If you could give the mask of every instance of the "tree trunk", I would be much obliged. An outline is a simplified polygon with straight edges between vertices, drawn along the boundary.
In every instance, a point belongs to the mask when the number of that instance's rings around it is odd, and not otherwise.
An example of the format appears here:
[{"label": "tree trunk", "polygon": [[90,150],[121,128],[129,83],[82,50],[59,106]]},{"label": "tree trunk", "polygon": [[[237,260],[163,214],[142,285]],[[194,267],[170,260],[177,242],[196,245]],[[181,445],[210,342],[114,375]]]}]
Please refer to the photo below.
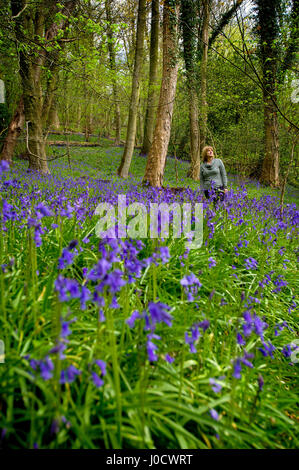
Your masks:
[{"label": "tree trunk", "polygon": [[[198,116],[198,87],[199,83],[197,70],[198,68],[198,57],[196,57],[196,43],[195,39],[199,24],[199,15],[198,6],[194,0],[181,0],[182,9],[181,16],[183,35],[184,57],[186,72],[186,81],[188,93],[189,104],[190,152],[191,162],[186,176],[192,177],[194,180],[198,180],[199,176],[200,162],[200,138]],[[201,41],[198,41],[198,45],[202,51]]]},{"label": "tree trunk", "polygon": [[22,96],[19,102],[15,113],[9,125],[7,135],[5,139],[4,143],[0,157],[0,160],[7,160],[11,165],[15,147],[17,140],[21,133],[23,129],[25,119],[24,112],[24,107],[23,98]]},{"label": "tree trunk", "polygon": [[43,125],[44,121],[43,108],[43,99],[40,73],[41,74],[40,66],[31,64],[31,58],[28,58],[22,50],[20,52],[20,72],[22,79],[24,104],[26,127],[26,149],[29,162],[28,169],[38,171],[44,174],[48,174],[49,172],[46,156],[45,145],[45,141],[43,133]]},{"label": "tree trunk", "polygon": [[80,130],[81,130],[81,119],[82,111],[81,104],[79,101],[78,105],[77,118],[77,129]]},{"label": "tree trunk", "polygon": [[203,52],[202,56],[201,69],[201,121],[200,144],[200,153],[206,144],[207,132],[207,117],[208,113],[207,92],[207,66],[208,58],[209,36],[209,29],[210,11],[209,0],[203,0],[203,19],[202,40],[203,46],[202,50]]},{"label": "tree trunk", "polygon": [[265,184],[275,187],[279,186],[279,139],[278,122],[277,109],[267,93],[264,97],[264,110],[265,154],[262,166],[260,181]]},{"label": "tree trunk", "polygon": [[191,163],[188,175],[189,176],[196,181],[199,179],[200,163],[200,137],[198,117],[198,96],[196,90],[192,87],[190,87],[189,92],[189,108],[190,130],[190,139]]},{"label": "tree trunk", "polygon": [[119,97],[119,93],[117,84],[116,73],[116,63],[115,52],[113,42],[113,34],[111,26],[112,20],[111,9],[110,4],[110,0],[105,0],[105,4],[106,16],[108,22],[107,27],[108,46],[109,54],[110,68],[113,75],[112,79],[113,95],[115,110],[115,145],[119,146],[121,137],[121,119]]},{"label": "tree trunk", "polygon": [[59,116],[58,115],[56,99],[54,98],[49,112],[47,126],[49,127],[47,128],[52,128],[55,130],[59,130],[60,126]]},{"label": "tree trunk", "polygon": [[144,35],[146,23],[146,0],[139,0],[137,27],[136,47],[134,69],[132,83],[132,89],[130,103],[127,131],[125,147],[118,173],[120,177],[127,178],[128,176],[135,144],[137,117],[141,75],[143,57],[144,45]]},{"label": "tree trunk", "polygon": [[277,108],[275,105],[277,101],[276,93],[277,89],[277,72],[280,59],[278,53],[278,46],[277,44],[280,33],[279,28],[280,0],[257,0],[259,29],[260,41],[261,62],[263,74],[263,91],[264,113],[264,143],[265,151],[260,178],[260,182],[275,187],[279,186],[279,136],[278,127]]},{"label": "tree trunk", "polygon": [[[27,3],[23,0],[11,0],[11,10],[14,18],[16,38],[20,44],[24,44],[24,35],[26,47],[22,47],[19,52],[20,64],[20,73],[22,81],[25,118],[26,124],[26,145],[29,162],[29,169],[38,171],[44,174],[49,173],[45,148],[44,126],[46,125],[57,81],[58,68],[57,61],[60,54],[55,47],[48,49],[44,46],[57,38],[58,33],[65,29],[68,23],[68,19],[79,0],[65,0],[61,20],[57,21],[55,16],[59,9],[59,4],[51,1],[45,1]],[[31,43],[36,41],[43,45],[39,50],[37,57],[33,54],[35,50]],[[50,75],[49,80],[46,79],[45,69]],[[45,82],[47,90],[42,90]]]},{"label": "tree trunk", "polygon": [[159,0],[152,0],[151,21],[151,31],[150,54],[150,61],[149,78],[148,91],[147,106],[145,120],[143,143],[141,151],[141,154],[148,154],[153,138],[154,127],[156,111],[158,76],[159,54]]},{"label": "tree trunk", "polygon": [[151,186],[158,187],[162,187],[166,159],[171,129],[171,125],[176,88],[178,68],[178,57],[177,44],[179,4],[171,0],[165,0],[163,12],[163,71],[159,102],[157,115],[157,119],[152,144],[148,156],[145,173],[143,181],[148,182]]},{"label": "tree trunk", "polygon": [[136,146],[141,146],[143,141],[143,134],[144,128],[143,121],[142,116],[143,118],[143,106],[142,108],[141,103],[139,100],[138,116],[137,120],[136,135]]},{"label": "tree trunk", "polygon": [[28,169],[36,171],[45,174],[49,173],[47,162],[45,146],[45,141],[43,133],[43,127],[41,93],[36,89],[28,84],[28,80],[23,80],[24,106],[25,110],[26,128],[26,146],[29,163]]}]

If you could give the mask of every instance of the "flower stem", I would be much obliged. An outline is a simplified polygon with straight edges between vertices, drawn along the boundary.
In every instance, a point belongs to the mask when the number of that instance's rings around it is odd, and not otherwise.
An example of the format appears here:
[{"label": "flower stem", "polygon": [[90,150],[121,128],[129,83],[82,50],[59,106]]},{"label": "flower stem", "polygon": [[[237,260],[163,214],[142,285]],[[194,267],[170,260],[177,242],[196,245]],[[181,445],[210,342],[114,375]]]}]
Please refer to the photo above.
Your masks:
[{"label": "flower stem", "polygon": [[[122,408],[121,393],[120,380],[118,360],[117,353],[117,347],[115,338],[114,323],[112,311],[109,307],[106,310],[106,318],[110,343],[112,358],[113,372],[115,388],[116,396],[116,418],[119,447],[120,449],[122,446],[122,430],[121,432],[122,424]],[[107,305],[111,304],[109,302]]]}]

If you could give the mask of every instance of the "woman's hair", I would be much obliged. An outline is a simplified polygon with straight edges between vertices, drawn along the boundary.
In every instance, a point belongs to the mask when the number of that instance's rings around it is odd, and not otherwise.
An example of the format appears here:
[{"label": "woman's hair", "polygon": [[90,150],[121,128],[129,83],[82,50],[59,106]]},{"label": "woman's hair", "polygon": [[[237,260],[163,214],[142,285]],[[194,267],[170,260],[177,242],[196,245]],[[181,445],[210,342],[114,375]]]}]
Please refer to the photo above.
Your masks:
[{"label": "woman's hair", "polygon": [[202,151],[202,156],[203,162],[206,162],[208,160],[207,155],[207,151],[211,149],[213,150],[213,147],[209,146],[205,146]]}]

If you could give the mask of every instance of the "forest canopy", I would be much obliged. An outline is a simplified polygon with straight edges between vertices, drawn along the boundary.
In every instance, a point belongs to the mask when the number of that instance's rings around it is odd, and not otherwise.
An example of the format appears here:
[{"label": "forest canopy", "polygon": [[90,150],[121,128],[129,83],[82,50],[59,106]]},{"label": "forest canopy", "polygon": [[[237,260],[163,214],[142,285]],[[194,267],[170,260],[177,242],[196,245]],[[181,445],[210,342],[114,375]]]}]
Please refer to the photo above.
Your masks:
[{"label": "forest canopy", "polygon": [[[275,187],[281,185],[290,159],[292,144],[298,132],[298,83],[295,78],[298,67],[298,1],[219,1],[215,0],[147,1],[101,1],[87,0],[51,1],[1,0],[0,27],[0,77],[5,88],[5,102],[1,104],[1,158],[9,161],[21,155],[29,161],[29,168],[48,173],[46,145],[53,131],[64,133],[83,132],[87,143],[92,134],[114,139],[116,145],[124,144],[124,154],[118,173],[126,179],[130,170],[130,164],[135,146],[149,158],[144,179],[154,185],[162,185],[166,154],[176,154],[177,158],[190,161],[189,177],[198,180],[201,149],[207,144],[215,146],[216,152],[224,158],[230,171],[257,178],[262,182]],[[296,182],[296,170],[290,173],[292,184]],[[166,110],[163,101],[173,109]],[[162,137],[164,127],[170,129]],[[168,115],[170,123],[164,125]],[[154,137],[156,123],[158,127]]]}]

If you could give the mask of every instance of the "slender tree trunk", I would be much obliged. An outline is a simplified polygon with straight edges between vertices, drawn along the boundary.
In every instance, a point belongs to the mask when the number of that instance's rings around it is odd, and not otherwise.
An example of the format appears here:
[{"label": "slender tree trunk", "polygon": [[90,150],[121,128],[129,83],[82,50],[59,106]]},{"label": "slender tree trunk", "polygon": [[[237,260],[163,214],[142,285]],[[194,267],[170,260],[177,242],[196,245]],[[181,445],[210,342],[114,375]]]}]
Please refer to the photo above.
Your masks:
[{"label": "slender tree trunk", "polygon": [[206,144],[207,132],[207,118],[208,114],[207,91],[207,66],[208,58],[209,36],[210,7],[209,0],[203,0],[203,23],[202,34],[203,52],[202,56],[201,69],[201,121],[200,144],[200,152]]},{"label": "slender tree trunk", "polygon": [[144,35],[146,23],[146,0],[139,0],[137,27],[136,47],[134,69],[132,83],[132,89],[130,103],[125,147],[118,173],[120,177],[126,178],[128,177],[135,144],[136,130],[138,107],[142,66],[144,46]]},{"label": "slender tree trunk", "polygon": [[[26,43],[29,48],[21,48],[19,53],[20,61],[20,73],[22,81],[25,118],[26,126],[26,145],[29,162],[29,169],[35,170],[45,174],[49,173],[46,156],[44,131],[55,90],[58,71],[57,60],[60,54],[55,47],[49,50],[44,47],[47,43],[51,44],[57,37],[58,33],[66,28],[69,18],[79,0],[65,0],[61,20],[57,21],[55,15],[58,11],[58,4],[53,1],[25,2],[25,0],[11,0],[11,9],[15,24],[15,32],[17,40],[22,44],[24,43],[24,34],[30,40]],[[37,57],[31,52],[32,41],[39,41],[43,46],[39,50]],[[44,71],[45,69],[52,74],[50,80],[46,80]],[[46,81],[48,90],[42,89]]]},{"label": "slender tree trunk", "polygon": [[[198,111],[198,85],[199,83],[197,70],[198,68],[198,61],[196,55],[196,34],[199,24],[199,15],[198,6],[194,0],[181,0],[181,18],[183,35],[184,57],[186,72],[186,81],[188,93],[189,107],[189,120],[190,152],[191,162],[186,176],[192,177],[195,181],[199,178],[200,160],[200,141]],[[198,45],[201,51],[201,41],[198,41]]]},{"label": "slender tree trunk", "polygon": [[52,128],[55,130],[59,130],[60,124],[57,108],[57,106],[56,99],[54,98],[51,105],[48,117],[47,124],[48,128]]},{"label": "slender tree trunk", "polygon": [[279,36],[279,13],[281,5],[279,0],[257,0],[259,26],[260,42],[261,62],[263,74],[263,91],[264,113],[264,142],[265,152],[260,177],[260,181],[265,184],[275,187],[279,186],[279,139],[277,109],[275,105],[277,99],[276,95],[277,87],[277,73],[279,60],[277,43]]},{"label": "slender tree trunk", "polygon": [[178,3],[172,0],[165,0],[163,12],[163,71],[157,117],[153,140],[148,156],[145,173],[143,181],[155,187],[162,187],[163,181],[164,171],[171,130],[171,125],[176,88],[178,67],[177,49],[178,21],[179,7]]},{"label": "slender tree trunk", "polygon": [[[199,103],[198,96],[198,86],[199,84],[197,68],[198,70],[198,57],[196,57],[196,32],[198,31],[199,23],[199,10],[198,6],[194,0],[181,0],[181,19],[183,36],[184,58],[186,73],[186,82],[188,93],[189,106],[190,150],[190,154],[191,160],[187,175],[195,180],[198,180],[200,167],[200,135],[199,130],[198,107]],[[198,47],[202,50],[201,43],[201,39],[198,43]]]},{"label": "slender tree trunk", "polygon": [[154,127],[156,111],[156,107],[158,94],[157,90],[158,82],[159,49],[159,0],[152,0],[151,21],[151,30],[150,53],[150,61],[149,78],[148,91],[147,106],[145,118],[143,145],[142,144],[141,154],[148,154],[153,138]]},{"label": "slender tree trunk", "polygon": [[261,182],[275,187],[279,186],[279,139],[278,122],[277,109],[268,94],[264,95],[264,112],[265,154],[262,166],[260,180]]},{"label": "slender tree trunk", "polygon": [[7,160],[11,165],[15,147],[17,142],[17,139],[20,135],[23,129],[24,125],[25,118],[24,113],[24,108],[23,97],[21,97],[14,115],[9,125],[7,135],[5,139],[4,143],[0,157],[0,160]]},{"label": "slender tree trunk", "polygon": [[191,159],[191,163],[190,168],[188,172],[188,176],[197,181],[199,179],[200,163],[200,134],[199,130],[198,107],[198,97],[196,89],[190,86],[189,91],[189,109],[190,131],[190,143]]},{"label": "slender tree trunk", "polygon": [[137,123],[136,140],[136,144],[137,146],[142,145],[143,139],[144,126],[143,123],[143,111],[140,100],[139,103],[138,114]]},{"label": "slender tree trunk", "polygon": [[108,22],[107,27],[108,46],[109,54],[110,68],[113,75],[112,79],[113,95],[114,102],[115,108],[115,145],[119,146],[121,137],[121,119],[119,97],[119,93],[117,84],[116,73],[116,63],[115,52],[113,42],[113,34],[111,26],[112,20],[110,0],[105,0],[105,4],[106,16]]},{"label": "slender tree trunk", "polygon": [[77,118],[77,129],[80,130],[81,130],[81,119],[82,111],[81,104],[80,101],[78,105]]},{"label": "slender tree trunk", "polygon": [[43,133],[43,124],[44,120],[43,111],[43,100],[40,75],[39,65],[33,66],[29,59],[25,55],[22,50],[20,52],[20,71],[22,79],[25,115],[26,127],[26,147],[29,164],[28,169],[38,171],[44,174],[48,174],[49,172],[46,155],[45,144],[45,139]]},{"label": "slender tree trunk", "polygon": [[297,133],[294,137],[291,150],[291,155],[290,160],[288,164],[287,168],[283,182],[281,190],[280,203],[280,215],[282,218],[283,211],[283,207],[285,192],[286,186],[288,179],[290,169],[293,163],[294,157],[295,152],[296,142],[299,136],[299,133]]},{"label": "slender tree trunk", "polygon": [[45,143],[45,139],[43,134],[42,117],[42,107],[38,102],[38,96],[29,96],[26,87],[24,87],[24,100],[26,112],[25,119],[26,117],[26,147],[29,164],[28,169],[37,171],[44,174],[48,174],[49,172],[47,161]]}]

